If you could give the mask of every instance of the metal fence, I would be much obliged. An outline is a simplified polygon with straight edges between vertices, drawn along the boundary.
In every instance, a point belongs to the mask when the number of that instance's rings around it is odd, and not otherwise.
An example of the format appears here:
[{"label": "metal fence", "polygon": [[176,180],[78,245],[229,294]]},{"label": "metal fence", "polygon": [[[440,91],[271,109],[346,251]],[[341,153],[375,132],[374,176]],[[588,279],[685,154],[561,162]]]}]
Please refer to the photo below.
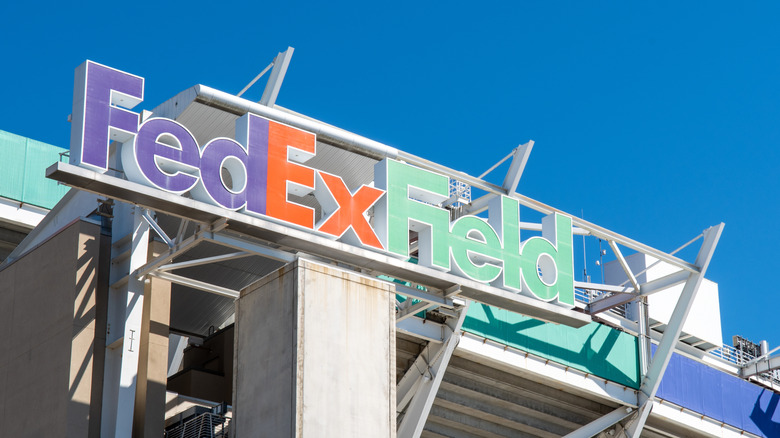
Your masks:
[{"label": "metal fence", "polygon": [[[709,351],[710,354],[723,360],[741,367],[755,358],[755,356],[731,346],[725,344],[717,348]],[[773,370],[768,372],[756,375],[757,378],[767,381],[776,385],[780,385],[780,370]]]},{"label": "metal fence", "polygon": [[231,418],[208,412],[192,418],[164,432],[164,438],[226,438],[230,437],[230,426]]}]

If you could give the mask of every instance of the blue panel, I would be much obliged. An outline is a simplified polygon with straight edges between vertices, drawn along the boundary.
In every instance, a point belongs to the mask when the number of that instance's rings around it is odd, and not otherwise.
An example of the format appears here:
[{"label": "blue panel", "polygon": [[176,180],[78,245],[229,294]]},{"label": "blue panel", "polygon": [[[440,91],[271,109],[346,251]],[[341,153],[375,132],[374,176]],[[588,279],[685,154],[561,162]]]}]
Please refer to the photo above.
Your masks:
[{"label": "blue panel", "polygon": [[719,377],[723,373],[715,369],[704,366],[700,375],[699,386],[701,391],[702,409],[702,413],[711,418],[724,418],[724,409],[723,404],[724,402],[723,393],[724,380]]},{"label": "blue panel", "polygon": [[657,397],[671,402],[735,427],[763,437],[780,437],[780,395],[762,387],[717,370],[697,361],[679,355],[673,354],[658,390]]}]

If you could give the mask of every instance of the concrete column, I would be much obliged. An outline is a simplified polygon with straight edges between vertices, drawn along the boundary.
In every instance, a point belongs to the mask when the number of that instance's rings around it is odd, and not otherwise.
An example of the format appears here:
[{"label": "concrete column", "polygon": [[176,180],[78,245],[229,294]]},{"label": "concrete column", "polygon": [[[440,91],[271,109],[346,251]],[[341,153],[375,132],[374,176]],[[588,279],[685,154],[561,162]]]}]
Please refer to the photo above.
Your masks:
[{"label": "concrete column", "polygon": [[233,427],[237,437],[271,436],[304,438],[358,436],[395,437],[395,341],[394,290],[385,283],[333,267],[299,259],[243,290],[236,306],[234,402],[235,416]]},{"label": "concrete column", "polygon": [[[164,429],[168,359],[168,350],[171,295],[171,283],[151,276],[145,283],[141,332],[137,348],[139,357],[133,425],[133,437],[160,437]],[[151,242],[149,250],[151,260],[168,248],[160,242]]]}]

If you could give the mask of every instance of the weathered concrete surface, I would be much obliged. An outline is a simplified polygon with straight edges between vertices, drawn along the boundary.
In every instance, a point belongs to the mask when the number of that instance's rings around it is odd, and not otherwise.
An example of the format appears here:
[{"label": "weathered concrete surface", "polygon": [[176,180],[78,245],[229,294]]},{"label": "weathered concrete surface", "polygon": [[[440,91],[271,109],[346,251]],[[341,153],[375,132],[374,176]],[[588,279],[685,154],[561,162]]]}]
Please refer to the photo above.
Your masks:
[{"label": "weathered concrete surface", "polygon": [[98,436],[100,422],[99,395],[102,390],[101,381],[95,376],[102,376],[102,354],[104,347],[105,320],[100,321],[105,308],[105,289],[98,287],[98,277],[104,278],[100,270],[107,270],[108,264],[101,262],[101,238],[99,225],[75,220],[28,253],[0,271],[0,355],[0,423],[4,436]]},{"label": "weathered concrete surface", "polygon": [[236,332],[234,398],[235,418],[233,425],[237,437],[265,436],[298,438],[360,436],[395,437],[395,350],[394,291],[387,284],[330,266],[300,260],[267,276],[242,292],[236,306]]}]

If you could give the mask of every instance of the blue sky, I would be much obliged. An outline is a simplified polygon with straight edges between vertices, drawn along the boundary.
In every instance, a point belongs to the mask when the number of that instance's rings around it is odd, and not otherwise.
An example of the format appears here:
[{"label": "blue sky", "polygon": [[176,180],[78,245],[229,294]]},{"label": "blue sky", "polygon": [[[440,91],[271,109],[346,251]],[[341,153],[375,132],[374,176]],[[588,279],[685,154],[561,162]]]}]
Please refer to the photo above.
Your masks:
[{"label": "blue sky", "polygon": [[[421,2],[355,3],[254,2],[195,2],[181,4],[99,3],[88,5],[6,2],[0,7],[3,99],[0,129],[61,146],[68,145],[74,68],[87,58],[146,78],[146,100],[138,108],[149,109],[197,82],[236,94],[282,50],[293,45],[295,53],[277,104],[477,176],[520,144],[532,138],[536,144],[519,189],[524,194],[665,251],[671,251],[713,224],[727,224],[707,277],[719,283],[724,342],[736,334],[780,346],[780,333],[776,321],[779,296],[774,283],[780,234],[777,227],[780,153],[780,6],[761,2],[742,4],[711,2],[631,4],[612,2],[516,2],[498,3],[448,2],[445,7]],[[598,280],[597,249],[589,243],[588,271]],[[245,96],[258,101],[263,86],[255,86]],[[487,178],[498,183],[504,177],[500,170]]]}]

